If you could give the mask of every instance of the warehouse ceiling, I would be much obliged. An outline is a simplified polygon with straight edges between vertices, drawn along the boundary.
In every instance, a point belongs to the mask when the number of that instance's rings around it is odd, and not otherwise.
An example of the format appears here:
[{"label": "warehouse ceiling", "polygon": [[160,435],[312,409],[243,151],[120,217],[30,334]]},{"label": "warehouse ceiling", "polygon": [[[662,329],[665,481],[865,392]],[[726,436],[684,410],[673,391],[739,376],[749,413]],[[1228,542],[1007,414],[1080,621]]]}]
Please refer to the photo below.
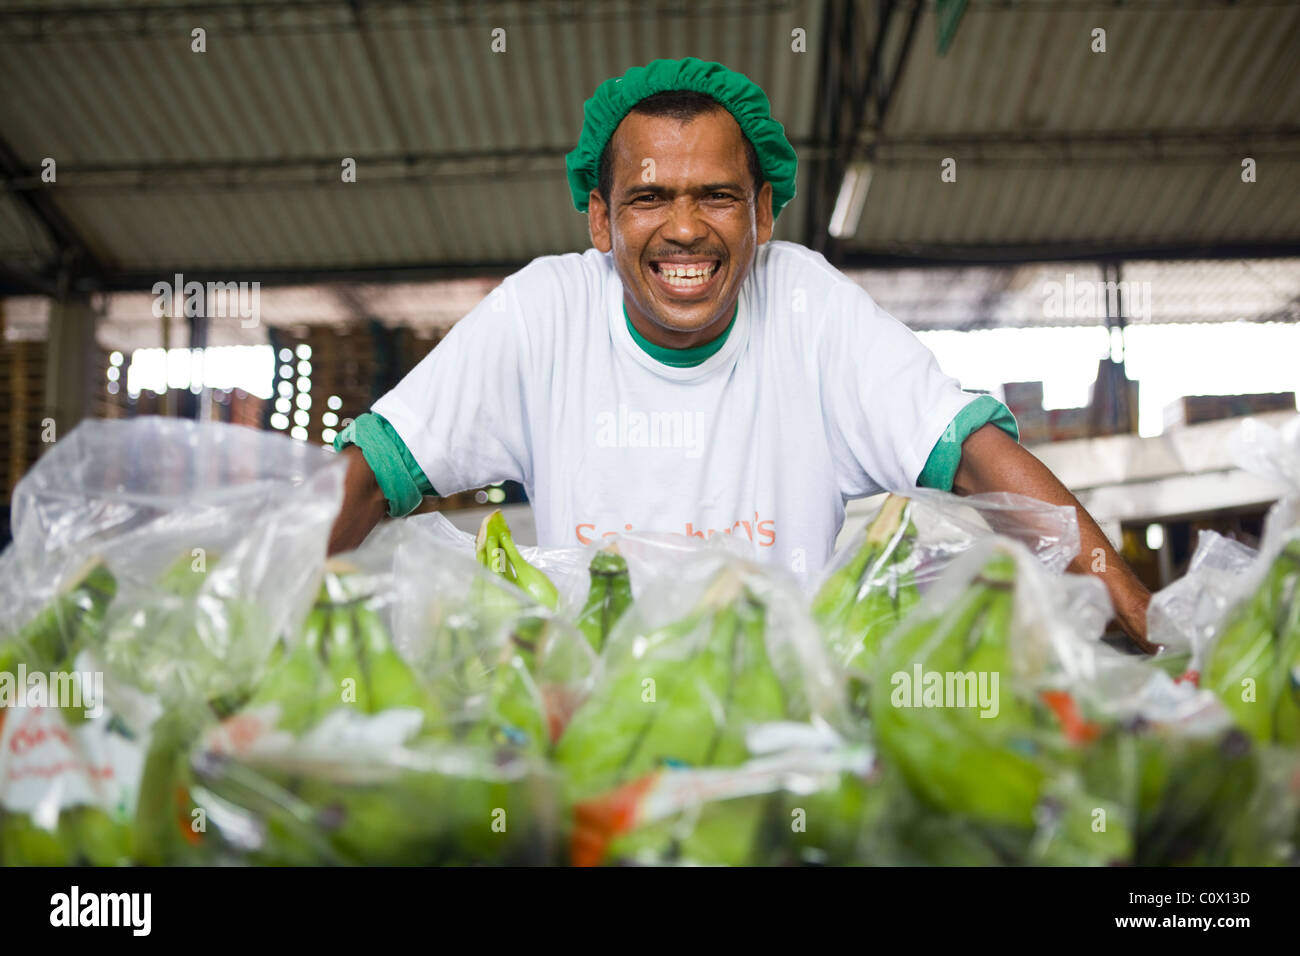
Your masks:
[{"label": "warehouse ceiling", "polygon": [[[286,0],[282,2],[0,1],[0,291],[145,290],[170,276],[286,284],[340,280],[379,283],[501,275],[537,255],[587,248],[586,222],[570,205],[562,164],[580,129],[582,103],[602,80],[655,57],[692,55],[724,62],[760,82],[800,153],[799,195],[778,221],[777,237],[808,243],[846,268],[1078,259],[1300,255],[1300,6],[1288,2],[967,0],[946,53],[938,53],[939,16],[964,5],[846,0],[536,3]],[[855,234],[833,240],[826,231],[846,168],[869,161],[871,182]],[[1106,53],[1091,52],[1096,28],[1106,30]],[[955,183],[940,178],[944,159],[954,159]],[[341,181],[346,159],[356,161],[356,182]],[[1256,182],[1241,181],[1246,158],[1254,160]],[[193,31],[202,29],[206,52],[193,52]],[[505,50],[493,52],[496,28],[504,29]],[[791,49],[801,30],[807,52]]]}]

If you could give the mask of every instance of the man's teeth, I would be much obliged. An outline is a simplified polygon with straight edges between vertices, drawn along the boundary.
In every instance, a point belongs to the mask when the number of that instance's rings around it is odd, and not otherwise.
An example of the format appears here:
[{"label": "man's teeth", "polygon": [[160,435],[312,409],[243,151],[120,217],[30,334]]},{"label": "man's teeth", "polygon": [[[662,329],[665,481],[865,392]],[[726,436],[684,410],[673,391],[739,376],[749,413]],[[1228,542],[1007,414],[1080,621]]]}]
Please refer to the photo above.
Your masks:
[{"label": "man's teeth", "polygon": [[704,284],[709,280],[717,267],[717,263],[701,266],[687,266],[673,267],[665,265],[660,265],[659,270],[660,275],[674,285],[686,287],[697,286]]}]

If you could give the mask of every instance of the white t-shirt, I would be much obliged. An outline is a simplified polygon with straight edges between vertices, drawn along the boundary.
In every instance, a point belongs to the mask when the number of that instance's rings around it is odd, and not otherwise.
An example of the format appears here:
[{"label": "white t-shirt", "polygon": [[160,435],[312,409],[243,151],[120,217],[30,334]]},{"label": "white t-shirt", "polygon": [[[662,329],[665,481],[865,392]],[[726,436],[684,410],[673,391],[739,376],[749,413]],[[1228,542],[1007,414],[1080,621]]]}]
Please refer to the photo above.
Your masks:
[{"label": "white t-shirt", "polygon": [[752,546],[757,558],[784,566],[803,577],[819,571],[830,555],[850,498],[912,489],[933,448],[957,413],[977,396],[964,392],[906,326],[883,311],[863,289],[830,265],[823,256],[797,244],[773,240],[759,247],[752,272],[742,286],[734,325],[721,349],[694,368],[673,368],[652,358],[628,332],[622,289],[611,255],[596,250],[539,258],[508,278],[464,318],[399,384],[372,407],[392,424],[438,493],[449,494],[508,479],[522,483],[534,508],[539,546],[576,546],[625,530],[671,532],[705,537],[726,532]]}]

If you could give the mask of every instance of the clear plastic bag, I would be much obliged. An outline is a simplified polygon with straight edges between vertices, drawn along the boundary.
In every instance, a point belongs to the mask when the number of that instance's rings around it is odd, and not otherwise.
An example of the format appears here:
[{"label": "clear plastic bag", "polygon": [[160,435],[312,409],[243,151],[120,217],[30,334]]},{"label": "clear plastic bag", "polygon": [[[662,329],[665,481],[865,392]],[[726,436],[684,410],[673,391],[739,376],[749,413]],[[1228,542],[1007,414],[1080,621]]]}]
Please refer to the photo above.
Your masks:
[{"label": "clear plastic bag", "polygon": [[1274,480],[1300,493],[1300,412],[1276,426],[1255,418],[1247,418],[1228,438],[1228,453],[1240,467],[1254,474]]},{"label": "clear plastic bag", "polygon": [[576,865],[631,863],[651,865],[776,865],[868,863],[859,846],[869,821],[882,811],[881,794],[872,787],[873,760],[869,747],[849,744],[823,724],[763,724],[751,728],[747,747],[752,757],[735,767],[697,768],[665,766],[626,784],[576,803],[570,841],[570,861]]},{"label": "clear plastic bag", "polygon": [[403,521],[383,525],[358,549],[331,561],[300,640],[284,647],[274,668],[244,709],[207,732],[192,762],[197,804],[216,813],[222,851],[249,862],[331,864],[548,863],[559,816],[550,803],[554,784],[544,758],[590,678],[595,654],[572,626],[454,547],[449,547]]},{"label": "clear plastic bag", "polygon": [[1212,622],[1201,627],[1214,633],[1198,655],[1198,678],[1202,686],[1214,692],[1233,715],[1236,723],[1258,741],[1293,745],[1300,743],[1300,527],[1296,523],[1296,499],[1283,499],[1269,513],[1259,556],[1251,568],[1240,576],[1237,601],[1224,614],[1217,608]]},{"label": "clear plastic bag", "polygon": [[[921,602],[885,639],[873,667],[868,697],[872,726],[883,762],[932,813],[962,818],[1011,855],[1024,857],[1048,795],[1064,785],[1087,743],[1101,731],[1087,718],[1087,691],[1115,651],[1096,640],[1109,613],[1109,599],[1101,583],[1091,578],[1053,575],[1020,543],[990,536],[956,558],[922,597]],[[1124,855],[1122,834],[1112,833],[1116,843],[1094,849],[1099,853]],[[1073,800],[1063,812],[1071,822],[1087,803]]]},{"label": "clear plastic bag", "polygon": [[450,722],[457,727],[482,729],[492,707],[513,711],[519,725],[513,726],[499,713],[498,729],[507,736],[526,739],[535,751],[545,753],[591,685],[596,660],[595,653],[566,614],[538,606],[520,590],[478,564],[471,553],[447,545],[408,522],[392,522],[375,532],[360,549],[340,558],[363,574],[376,611],[391,629],[394,646],[441,701]]},{"label": "clear plastic bag", "polygon": [[574,799],[586,799],[666,767],[732,767],[747,760],[745,733],[751,726],[776,721],[806,721],[815,717],[834,727],[848,727],[841,676],[833,670],[794,579],[735,555],[727,548],[637,535],[618,542],[640,587],[638,597],[614,628],[601,655],[592,694],[574,716],[556,748],[556,757]]},{"label": "clear plastic bag", "polygon": [[85,421],[58,442],[25,477],[15,491],[13,557],[32,596],[26,613],[48,603],[90,559],[99,559],[117,582],[100,656],[133,683],[185,701],[235,691],[268,652],[275,635],[298,627],[319,583],[329,532],[342,498],[342,469],[328,452],[281,436],[233,425],[144,417],[125,421]]},{"label": "clear plastic bag", "polygon": [[[1165,607],[1170,606],[1170,618],[1182,612],[1181,622],[1194,652],[1191,675],[1218,697],[1238,725],[1259,743],[1300,744],[1300,414],[1277,429],[1250,418],[1231,435],[1230,448],[1242,467],[1291,487],[1292,493],[1280,499],[1268,512],[1258,554],[1242,569],[1235,561],[1229,569],[1236,573],[1214,575],[1219,569],[1194,568],[1190,583],[1179,582],[1153,599],[1155,620],[1163,620]],[[1206,563],[1218,554],[1218,549],[1207,554]],[[1189,593],[1197,595],[1194,602],[1187,599]]]},{"label": "clear plastic bag", "polygon": [[1244,544],[1224,537],[1213,531],[1201,530],[1198,536],[1196,547],[1185,575],[1154,594],[1148,610],[1148,637],[1151,642],[1165,647],[1159,658],[1177,657],[1185,670],[1199,670],[1204,649],[1213,637],[1227,611],[1242,597],[1258,558],[1258,552]]},{"label": "clear plastic bag", "polygon": [[546,763],[526,754],[403,736],[410,727],[377,718],[361,718],[341,711],[307,738],[255,742],[247,753],[203,749],[194,761],[193,793],[196,805],[206,813],[218,859],[263,865],[541,865],[559,862],[557,785]]},{"label": "clear plastic bag", "polygon": [[[0,670],[39,669],[61,684],[61,697],[31,706],[0,709],[6,745],[24,739],[23,759],[4,763],[0,785],[0,860],[7,862],[88,863],[163,862],[169,855],[162,845],[182,830],[185,757],[200,728],[247,695],[280,631],[297,628],[318,584],[329,530],[341,499],[342,471],[329,453],[286,438],[236,426],[145,418],[84,422],[57,443],[20,482],[13,500],[14,542],[0,560],[13,576],[5,585],[17,593],[0,646]],[[93,714],[74,704],[91,690],[98,699]]]},{"label": "clear plastic bag", "polygon": [[[577,614],[585,599],[588,585],[587,571],[590,554],[587,548],[542,548],[524,545],[519,550],[523,558],[546,575],[558,589],[561,598],[559,610],[571,617]],[[458,529],[442,513],[432,512],[425,514],[412,516],[404,520],[434,540],[472,558],[475,553],[475,536]]]},{"label": "clear plastic bag", "polygon": [[1061,574],[1080,550],[1075,510],[1007,493],[963,497],[920,488],[911,498],[889,495],[848,544],[837,553],[823,573],[812,599],[813,612],[839,664],[868,669],[880,640],[901,619],[957,556],[971,549],[976,543],[998,532],[1019,542],[1049,570]]}]

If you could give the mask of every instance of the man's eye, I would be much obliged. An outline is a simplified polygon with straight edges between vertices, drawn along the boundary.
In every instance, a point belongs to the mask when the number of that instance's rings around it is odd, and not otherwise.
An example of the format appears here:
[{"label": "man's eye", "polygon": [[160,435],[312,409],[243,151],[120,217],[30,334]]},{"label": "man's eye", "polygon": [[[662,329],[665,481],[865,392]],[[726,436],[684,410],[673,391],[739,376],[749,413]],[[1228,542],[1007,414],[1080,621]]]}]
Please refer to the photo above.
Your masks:
[{"label": "man's eye", "polygon": [[653,194],[642,194],[634,197],[633,202],[653,201],[658,198]]},{"label": "man's eye", "polygon": [[710,198],[717,200],[730,200],[734,198],[731,194],[720,192],[716,192],[711,194]]}]

